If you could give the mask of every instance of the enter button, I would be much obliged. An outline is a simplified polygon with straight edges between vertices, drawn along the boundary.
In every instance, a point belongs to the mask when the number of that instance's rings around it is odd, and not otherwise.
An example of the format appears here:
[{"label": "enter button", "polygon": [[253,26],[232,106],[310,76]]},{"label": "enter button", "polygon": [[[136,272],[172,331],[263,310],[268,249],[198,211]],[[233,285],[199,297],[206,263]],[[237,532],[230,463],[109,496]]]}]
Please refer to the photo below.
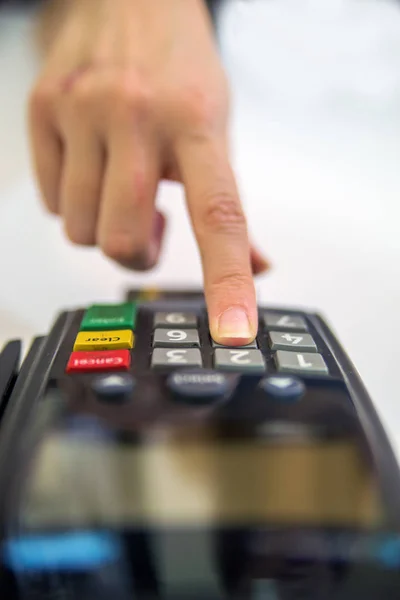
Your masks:
[{"label": "enter button", "polygon": [[222,373],[213,370],[199,369],[185,369],[187,370],[177,371],[171,374],[167,381],[169,389],[176,398],[182,400],[187,403],[200,406],[210,404],[227,396],[231,390],[230,379]]}]

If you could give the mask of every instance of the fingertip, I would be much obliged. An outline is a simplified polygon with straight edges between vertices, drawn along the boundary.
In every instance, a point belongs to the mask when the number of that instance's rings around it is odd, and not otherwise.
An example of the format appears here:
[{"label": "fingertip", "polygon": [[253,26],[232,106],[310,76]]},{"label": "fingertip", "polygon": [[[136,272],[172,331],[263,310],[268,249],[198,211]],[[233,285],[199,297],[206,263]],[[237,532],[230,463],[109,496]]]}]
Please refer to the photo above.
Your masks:
[{"label": "fingertip", "polygon": [[239,346],[246,345],[254,341],[257,334],[257,318],[255,309],[247,309],[242,306],[234,305],[228,307],[214,318],[210,319],[210,333],[215,342],[227,346]]},{"label": "fingertip", "polygon": [[162,245],[166,228],[167,222],[165,215],[161,212],[157,211],[154,217],[153,236],[147,249],[142,252],[138,253],[130,260],[122,260],[118,261],[120,265],[127,269],[142,272],[150,271],[157,266],[162,249]]}]

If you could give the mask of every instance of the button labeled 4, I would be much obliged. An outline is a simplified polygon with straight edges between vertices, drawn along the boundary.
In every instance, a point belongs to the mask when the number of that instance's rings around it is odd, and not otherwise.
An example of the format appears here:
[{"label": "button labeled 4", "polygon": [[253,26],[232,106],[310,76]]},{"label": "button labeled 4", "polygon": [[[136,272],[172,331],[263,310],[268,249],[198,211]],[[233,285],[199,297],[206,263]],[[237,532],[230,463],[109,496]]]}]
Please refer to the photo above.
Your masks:
[{"label": "button labeled 4", "polygon": [[317,352],[317,347],[315,342],[310,334],[305,334],[289,332],[278,331],[269,333],[269,344],[272,350],[286,350],[293,347],[299,350],[303,350],[309,352]]}]

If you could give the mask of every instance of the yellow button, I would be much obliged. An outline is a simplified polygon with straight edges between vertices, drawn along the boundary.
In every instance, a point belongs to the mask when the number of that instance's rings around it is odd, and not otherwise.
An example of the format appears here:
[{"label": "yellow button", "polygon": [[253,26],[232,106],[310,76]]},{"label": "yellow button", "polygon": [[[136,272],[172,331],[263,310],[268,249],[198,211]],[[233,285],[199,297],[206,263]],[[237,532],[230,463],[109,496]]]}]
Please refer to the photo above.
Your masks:
[{"label": "yellow button", "polygon": [[149,302],[154,301],[160,298],[161,296],[161,291],[157,288],[146,288],[142,290],[141,289],[138,300],[144,302]]},{"label": "yellow button", "polygon": [[131,349],[134,345],[134,335],[132,331],[128,330],[116,330],[114,331],[107,331],[103,332],[99,331],[83,331],[78,334],[74,346],[74,351],[106,350],[113,349]]}]

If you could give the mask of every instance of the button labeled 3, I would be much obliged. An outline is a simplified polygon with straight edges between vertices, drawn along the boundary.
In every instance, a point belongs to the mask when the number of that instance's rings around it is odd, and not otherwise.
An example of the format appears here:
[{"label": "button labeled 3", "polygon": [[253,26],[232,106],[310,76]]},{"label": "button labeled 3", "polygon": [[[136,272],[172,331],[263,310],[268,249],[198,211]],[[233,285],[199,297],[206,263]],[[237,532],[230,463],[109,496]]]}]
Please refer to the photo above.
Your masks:
[{"label": "button labeled 3", "polygon": [[200,351],[196,348],[184,349],[176,349],[156,348],[153,353],[152,357],[151,366],[154,368],[158,368],[182,366],[201,367],[202,365],[202,359]]}]

